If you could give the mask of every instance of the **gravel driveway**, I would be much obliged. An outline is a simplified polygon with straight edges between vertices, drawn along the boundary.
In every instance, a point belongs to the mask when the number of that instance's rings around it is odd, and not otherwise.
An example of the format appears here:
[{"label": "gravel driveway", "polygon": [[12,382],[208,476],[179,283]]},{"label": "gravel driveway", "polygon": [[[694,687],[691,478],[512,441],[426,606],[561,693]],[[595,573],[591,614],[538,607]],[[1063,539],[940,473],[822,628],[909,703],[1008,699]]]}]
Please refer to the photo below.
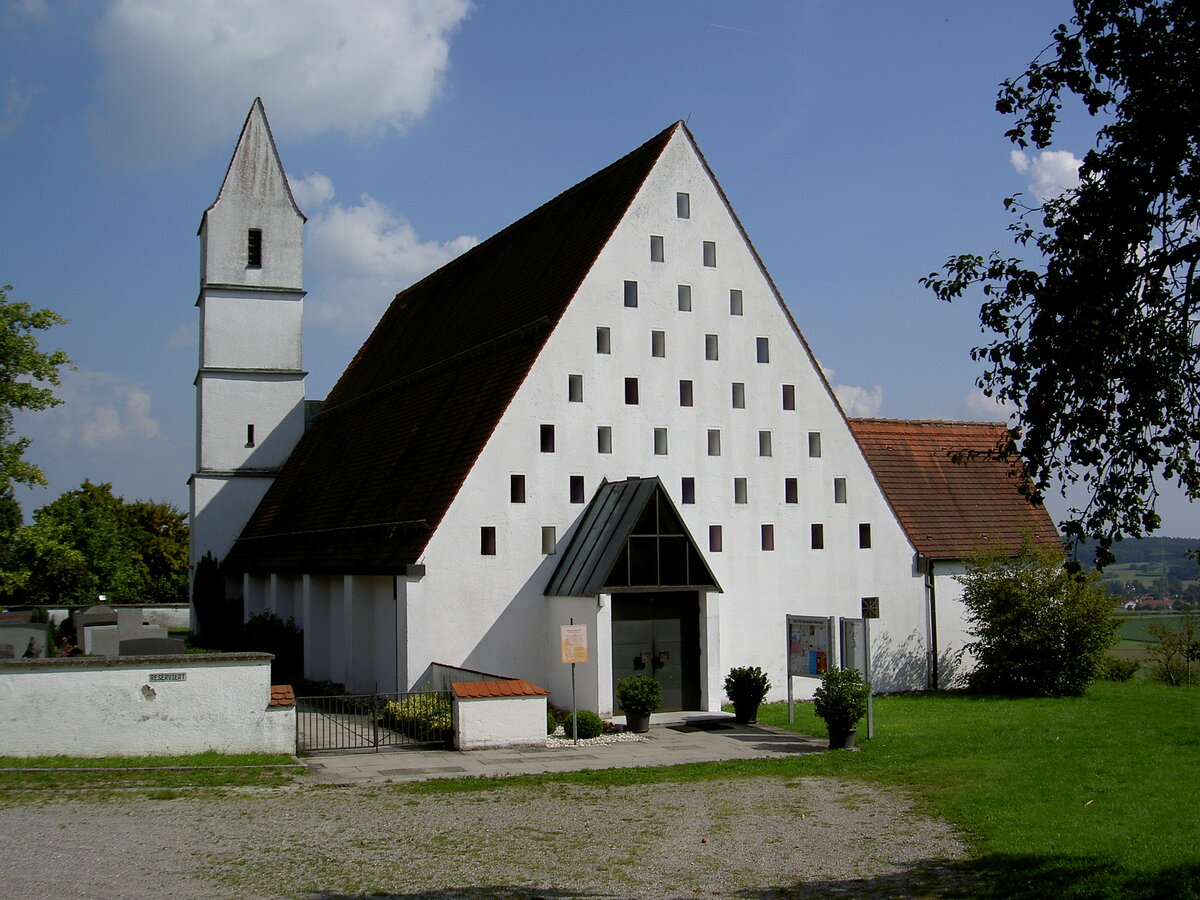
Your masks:
[{"label": "gravel driveway", "polygon": [[548,783],[445,793],[419,793],[383,786],[185,794],[169,801],[127,796],[108,801],[62,798],[0,807],[0,896],[15,898],[323,898],[371,896],[415,898],[556,897],[678,898],[717,895],[752,898],[854,896],[902,897],[936,895],[959,880],[952,865],[966,851],[949,826],[915,813],[904,793],[821,778],[794,780],[759,777],[717,782],[606,787]]}]

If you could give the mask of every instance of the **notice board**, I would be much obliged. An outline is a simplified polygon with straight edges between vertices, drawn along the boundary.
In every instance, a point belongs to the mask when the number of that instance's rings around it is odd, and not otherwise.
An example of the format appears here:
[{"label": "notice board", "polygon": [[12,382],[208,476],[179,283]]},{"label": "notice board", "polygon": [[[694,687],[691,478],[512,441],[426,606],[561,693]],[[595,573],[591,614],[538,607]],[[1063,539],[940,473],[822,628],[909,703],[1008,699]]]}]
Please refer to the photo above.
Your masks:
[{"label": "notice board", "polygon": [[787,616],[788,640],[788,675],[819,677],[825,673],[831,664],[833,653],[832,635],[828,619],[820,617]]}]

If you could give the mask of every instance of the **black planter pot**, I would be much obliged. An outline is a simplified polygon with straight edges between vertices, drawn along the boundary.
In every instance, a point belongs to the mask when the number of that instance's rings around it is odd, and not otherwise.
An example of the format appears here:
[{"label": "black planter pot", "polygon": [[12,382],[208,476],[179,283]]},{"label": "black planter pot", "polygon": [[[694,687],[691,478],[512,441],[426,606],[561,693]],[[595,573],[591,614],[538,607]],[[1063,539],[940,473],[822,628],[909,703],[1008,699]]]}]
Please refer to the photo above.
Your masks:
[{"label": "black planter pot", "polygon": [[829,727],[829,749],[854,749],[855,745],[856,728],[842,729],[836,729]]},{"label": "black planter pot", "polygon": [[648,732],[650,723],[650,713],[637,714],[626,711],[626,731],[637,733],[644,733]]},{"label": "black planter pot", "polygon": [[757,721],[757,714],[761,701],[756,701],[734,700],[734,713],[735,721],[739,724],[755,724]]}]

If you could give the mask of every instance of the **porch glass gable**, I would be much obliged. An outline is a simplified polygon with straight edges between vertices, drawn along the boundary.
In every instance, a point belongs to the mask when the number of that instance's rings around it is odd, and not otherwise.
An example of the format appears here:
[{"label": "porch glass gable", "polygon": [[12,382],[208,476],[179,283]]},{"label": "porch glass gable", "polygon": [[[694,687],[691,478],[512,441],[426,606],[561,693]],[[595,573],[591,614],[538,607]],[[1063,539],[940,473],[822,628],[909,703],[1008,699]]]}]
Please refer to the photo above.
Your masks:
[{"label": "porch glass gable", "polygon": [[545,590],[545,595],[588,597],[602,593],[659,588],[722,591],[658,477],[602,483],[585,511]]}]

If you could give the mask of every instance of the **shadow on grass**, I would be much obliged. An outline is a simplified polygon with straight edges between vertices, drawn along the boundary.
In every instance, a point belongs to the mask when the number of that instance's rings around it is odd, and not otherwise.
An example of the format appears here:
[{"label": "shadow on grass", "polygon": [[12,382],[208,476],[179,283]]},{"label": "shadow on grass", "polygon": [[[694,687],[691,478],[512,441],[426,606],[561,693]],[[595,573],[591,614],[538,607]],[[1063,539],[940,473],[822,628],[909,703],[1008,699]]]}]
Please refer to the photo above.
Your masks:
[{"label": "shadow on grass", "polygon": [[[898,872],[873,877],[814,881],[719,893],[748,900],[817,900],[823,898],[902,898],[997,900],[1130,900],[1200,900],[1200,863],[1178,866],[1151,873],[1125,871],[1115,863],[1085,858],[994,855],[971,861],[927,861]],[[503,885],[448,887],[438,890],[368,895],[374,900],[571,900],[575,898],[625,898],[637,895]],[[309,895],[308,900],[354,900],[363,894],[321,893]],[[704,892],[680,891],[676,900],[693,900]]]}]

